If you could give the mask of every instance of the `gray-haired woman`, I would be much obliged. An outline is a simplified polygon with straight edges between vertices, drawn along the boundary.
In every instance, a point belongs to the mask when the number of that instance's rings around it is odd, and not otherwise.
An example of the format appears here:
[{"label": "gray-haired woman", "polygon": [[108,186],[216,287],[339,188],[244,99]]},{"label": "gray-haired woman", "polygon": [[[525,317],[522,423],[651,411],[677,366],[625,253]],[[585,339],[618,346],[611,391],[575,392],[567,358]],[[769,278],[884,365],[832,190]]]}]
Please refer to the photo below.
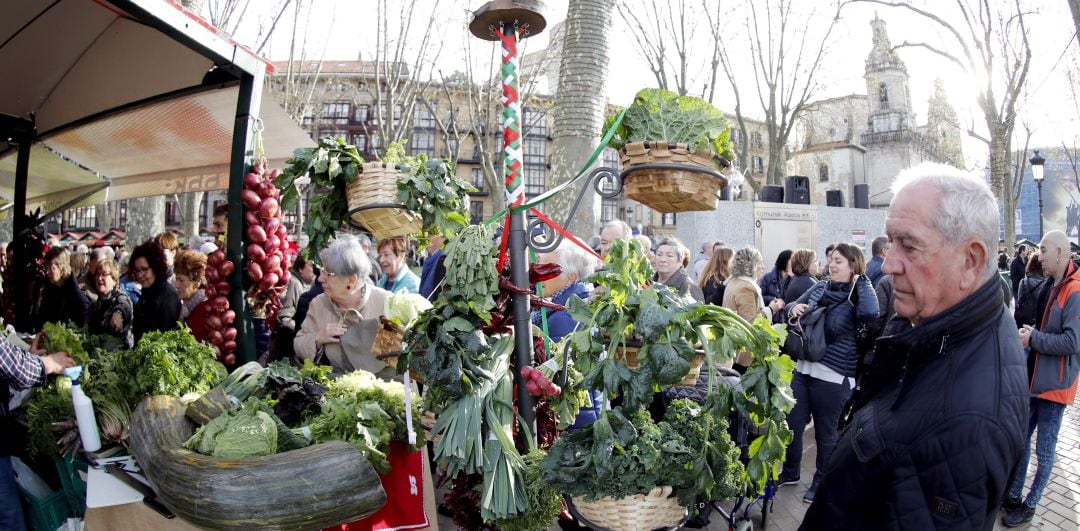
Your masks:
[{"label": "gray-haired woman", "polygon": [[[731,276],[724,283],[723,306],[732,310],[748,321],[752,321],[760,314],[771,320],[773,314],[785,308],[783,300],[778,298],[773,300],[769,305],[765,305],[758,281],[764,271],[763,261],[760,253],[752,247],[747,246],[736,251],[732,260]],[[748,351],[741,351],[736,356],[734,367],[738,372],[743,373],[752,361],[752,354]]]},{"label": "gray-haired woman", "polygon": [[690,296],[698,302],[704,302],[704,297],[702,290],[691,281],[683,265],[688,255],[688,251],[684,252],[686,248],[680,241],[674,238],[664,238],[658,243],[655,253],[655,263],[656,275],[654,280],[676,290],[680,296]]},{"label": "gray-haired woman", "polygon": [[[396,370],[375,358],[370,351],[357,351],[357,345],[365,345],[369,350],[378,327],[378,317],[383,313],[386,301],[390,293],[373,285],[368,278],[371,264],[358,240],[349,234],[335,239],[322,254],[323,268],[318,278],[325,292],[312,300],[305,319],[294,340],[295,353],[302,359],[314,359],[324,355],[336,372],[347,372],[357,369],[363,369],[385,379],[394,378]],[[348,336],[348,346],[343,350],[342,338]]]}]

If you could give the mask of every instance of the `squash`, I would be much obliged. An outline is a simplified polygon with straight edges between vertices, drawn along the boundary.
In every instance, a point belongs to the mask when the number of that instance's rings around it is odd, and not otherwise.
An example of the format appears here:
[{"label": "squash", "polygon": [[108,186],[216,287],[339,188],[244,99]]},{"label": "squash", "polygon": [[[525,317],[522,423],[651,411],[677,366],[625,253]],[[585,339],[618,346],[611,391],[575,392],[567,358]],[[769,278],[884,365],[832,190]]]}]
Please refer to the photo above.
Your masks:
[{"label": "squash", "polygon": [[199,425],[204,425],[233,408],[233,404],[226,393],[223,387],[219,385],[203,395],[186,407],[186,416]]},{"label": "squash", "polygon": [[178,399],[168,396],[151,396],[142,401],[131,416],[131,449],[148,477],[158,489],[158,499],[175,513],[191,523],[206,528],[230,530],[251,529],[319,529],[369,516],[385,504],[386,496],[379,477],[363,455],[348,443],[335,441],[268,456],[236,460],[208,457],[183,449],[182,444],[192,435],[194,426],[185,416],[185,408]]}]

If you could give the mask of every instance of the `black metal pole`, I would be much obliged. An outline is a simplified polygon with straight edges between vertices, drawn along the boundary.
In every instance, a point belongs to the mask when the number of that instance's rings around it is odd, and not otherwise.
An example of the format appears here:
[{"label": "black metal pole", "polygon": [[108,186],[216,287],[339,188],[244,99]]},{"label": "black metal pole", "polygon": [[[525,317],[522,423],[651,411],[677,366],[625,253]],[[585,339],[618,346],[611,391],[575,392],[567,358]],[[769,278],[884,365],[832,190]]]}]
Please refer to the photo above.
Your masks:
[{"label": "black metal pole", "polygon": [[[29,165],[35,131],[33,124],[28,124],[28,129],[20,131],[16,137],[18,144],[14,189],[14,203],[12,215],[13,239],[19,241],[23,232],[32,229],[26,214],[26,201]],[[22,266],[28,258],[24,253],[21,245],[13,245],[12,267],[15,273],[14,278],[15,297],[17,306],[14,310],[15,323],[12,324],[20,331],[28,331],[31,326],[31,313],[32,301],[24,295],[33,292],[25,287],[31,281],[23,275],[29,268]]]},{"label": "black metal pole", "polygon": [[249,166],[248,145],[255,81],[253,76],[246,74],[242,76],[239,90],[231,151],[228,197],[228,227],[226,237],[226,256],[236,267],[229,279],[232,288],[229,299],[229,307],[237,314],[233,325],[237,330],[237,365],[256,360],[255,341],[251,317],[248,313],[243,291],[243,260],[244,256],[243,243],[244,231],[242,191],[243,191],[243,178]]},{"label": "black metal pole", "polygon": [[1038,198],[1039,216],[1039,237],[1040,241],[1044,234],[1043,229],[1043,208],[1042,185],[1042,181],[1041,179],[1037,181]]},{"label": "black metal pole", "polygon": [[[528,393],[525,380],[521,372],[522,367],[531,366],[533,361],[533,343],[530,314],[530,302],[528,293],[513,293],[512,298],[512,307],[514,319],[515,351],[517,371],[514,372],[515,381],[518,387],[518,411],[531,434],[535,434],[534,409],[533,397]],[[529,289],[529,280],[526,241],[526,216],[524,212],[511,213],[508,248],[511,272],[511,280],[515,286]]]}]

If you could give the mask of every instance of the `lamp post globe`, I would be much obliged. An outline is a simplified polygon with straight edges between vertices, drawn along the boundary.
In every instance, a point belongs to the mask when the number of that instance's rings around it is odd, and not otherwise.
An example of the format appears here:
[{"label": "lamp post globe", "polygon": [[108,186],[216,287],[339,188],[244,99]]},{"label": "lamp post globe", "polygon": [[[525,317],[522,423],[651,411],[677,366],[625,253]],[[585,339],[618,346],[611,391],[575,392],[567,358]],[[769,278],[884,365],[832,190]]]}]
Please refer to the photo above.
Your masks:
[{"label": "lamp post globe", "polygon": [[1039,237],[1041,241],[1043,234],[1043,210],[1042,187],[1044,176],[1044,171],[1045,159],[1041,157],[1038,150],[1034,150],[1034,155],[1029,161],[1031,165],[1033,179],[1037,185],[1038,195],[1039,219]]}]

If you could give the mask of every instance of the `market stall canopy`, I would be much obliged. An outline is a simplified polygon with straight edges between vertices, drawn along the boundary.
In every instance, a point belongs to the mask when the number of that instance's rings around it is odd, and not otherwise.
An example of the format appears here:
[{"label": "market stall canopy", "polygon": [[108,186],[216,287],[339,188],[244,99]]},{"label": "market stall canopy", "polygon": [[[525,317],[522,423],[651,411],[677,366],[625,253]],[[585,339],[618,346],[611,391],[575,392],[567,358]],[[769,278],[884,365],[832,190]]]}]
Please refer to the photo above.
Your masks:
[{"label": "market stall canopy", "polygon": [[[109,190],[82,199],[81,204],[146,196],[228,188],[231,148],[241,73],[265,72],[273,66],[169,0],[9,0],[0,9],[0,69],[6,82],[0,85],[0,114],[33,120],[37,133],[29,169],[28,205],[63,205],[107,182]],[[295,148],[314,145],[306,133],[265,93],[261,113],[265,156],[279,167]],[[12,200],[16,150],[0,145],[0,199]]]}]

